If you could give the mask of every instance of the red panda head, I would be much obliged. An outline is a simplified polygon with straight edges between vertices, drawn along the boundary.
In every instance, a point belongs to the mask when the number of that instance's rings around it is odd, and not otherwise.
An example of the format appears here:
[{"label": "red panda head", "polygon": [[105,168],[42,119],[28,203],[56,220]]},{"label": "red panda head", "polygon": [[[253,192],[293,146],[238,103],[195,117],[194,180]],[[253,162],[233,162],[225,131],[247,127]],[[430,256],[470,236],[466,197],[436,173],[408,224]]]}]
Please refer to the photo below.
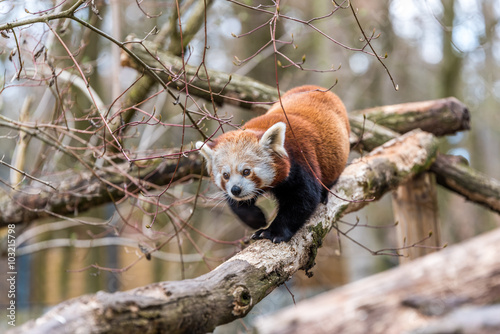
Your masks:
[{"label": "red panda head", "polygon": [[[277,122],[261,135],[251,130],[239,130],[225,133],[216,139],[213,146],[203,142],[197,142],[196,146],[205,158],[208,171],[216,185],[233,199],[239,201],[249,200],[258,196],[265,190],[273,186],[276,182],[276,177],[285,178],[289,171],[288,155],[284,147],[286,126],[283,122]],[[283,167],[287,168],[286,173],[283,173]]]}]

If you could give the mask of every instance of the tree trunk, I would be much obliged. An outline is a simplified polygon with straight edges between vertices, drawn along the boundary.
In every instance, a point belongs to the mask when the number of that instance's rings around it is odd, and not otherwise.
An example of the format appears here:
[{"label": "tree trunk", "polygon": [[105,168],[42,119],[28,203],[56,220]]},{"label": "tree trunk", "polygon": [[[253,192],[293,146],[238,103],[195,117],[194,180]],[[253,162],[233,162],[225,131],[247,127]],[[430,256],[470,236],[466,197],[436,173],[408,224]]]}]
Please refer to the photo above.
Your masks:
[{"label": "tree trunk", "polygon": [[392,194],[392,202],[395,220],[397,224],[398,247],[402,248],[400,252],[403,256],[399,258],[400,263],[405,263],[434,251],[441,246],[439,221],[438,220],[438,208],[436,182],[434,174],[428,173],[422,173],[410,181],[398,187]]}]

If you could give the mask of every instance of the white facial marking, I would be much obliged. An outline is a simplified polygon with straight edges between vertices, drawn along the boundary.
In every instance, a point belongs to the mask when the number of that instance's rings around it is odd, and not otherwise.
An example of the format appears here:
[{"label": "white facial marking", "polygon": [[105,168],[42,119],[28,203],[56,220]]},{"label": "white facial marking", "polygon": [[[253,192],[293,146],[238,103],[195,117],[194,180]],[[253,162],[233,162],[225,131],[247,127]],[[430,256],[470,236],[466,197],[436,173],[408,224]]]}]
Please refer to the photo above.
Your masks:
[{"label": "white facial marking", "polygon": [[273,169],[267,168],[257,167],[255,168],[254,169],[254,173],[262,180],[263,186],[269,186],[273,183],[275,175],[275,173]]}]

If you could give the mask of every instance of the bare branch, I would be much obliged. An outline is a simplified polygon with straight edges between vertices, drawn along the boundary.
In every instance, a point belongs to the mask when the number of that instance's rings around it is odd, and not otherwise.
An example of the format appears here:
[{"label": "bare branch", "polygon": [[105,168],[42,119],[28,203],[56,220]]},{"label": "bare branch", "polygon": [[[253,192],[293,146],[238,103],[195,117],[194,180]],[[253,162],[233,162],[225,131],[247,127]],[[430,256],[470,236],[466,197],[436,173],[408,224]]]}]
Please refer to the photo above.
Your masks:
[{"label": "bare branch", "polygon": [[[0,196],[0,226],[6,224],[32,220],[47,215],[51,212],[56,212],[60,214],[71,214],[75,210],[82,212],[92,206],[123,198],[122,180],[117,177],[127,171],[129,164],[119,165],[113,172],[100,172],[93,176],[89,170],[69,177],[53,176],[52,186],[58,189],[64,184],[64,191],[51,192],[39,187],[31,187],[24,188],[19,192],[9,196],[5,195]],[[429,124],[428,128],[440,134],[453,132],[467,127],[468,123],[463,121],[468,114],[465,108],[449,108],[449,101],[454,106],[464,106],[453,99],[447,99],[412,103],[377,108],[377,110],[385,110],[384,114],[393,115],[377,118],[377,121],[388,126],[404,124],[407,129],[420,126],[424,123]],[[178,172],[173,175],[173,160],[165,160],[162,164],[160,159],[147,162],[148,166],[142,173],[136,174],[141,168],[135,165],[132,179],[137,176],[137,182],[148,176],[150,172],[158,168],[156,176],[164,175],[161,180],[148,178],[149,182],[159,185],[168,184],[170,176],[177,180],[201,172],[202,160],[197,154],[189,154],[187,159],[181,159]],[[354,135],[351,141],[353,148],[361,148],[365,150],[372,150],[392,139],[396,138],[399,134],[358,115],[354,115],[350,117],[351,128]],[[39,124],[34,128],[17,125],[12,121],[8,122],[0,122],[0,126],[7,126],[44,140]],[[76,195],[81,189],[82,179],[100,190],[85,194],[84,199]],[[442,115],[437,119],[450,119],[450,115],[458,116],[451,121],[437,121],[439,126],[430,127],[432,115]],[[445,175],[452,166],[448,164],[438,169],[432,170],[439,175]],[[470,190],[466,194],[460,192],[460,187],[452,187],[453,190],[473,200],[479,200],[478,196],[472,196]],[[178,157],[179,154],[162,153],[148,158]],[[114,187],[108,188],[102,181],[109,177]],[[46,210],[34,211],[35,205],[42,205]],[[62,198],[67,202],[65,206],[58,205]],[[65,147],[61,147],[69,156],[73,156]],[[272,89],[268,86],[262,85],[268,92]],[[373,115],[370,108],[365,114]],[[239,89],[231,85],[228,89]],[[424,104],[426,108],[415,108]],[[482,203],[492,202],[491,198]],[[457,109],[465,112],[457,114]],[[213,82],[214,86],[218,84],[217,80]],[[390,121],[397,118],[398,122]],[[180,152],[175,149],[171,152]],[[491,186],[496,189],[493,182]],[[38,195],[28,195],[34,193]]]},{"label": "bare branch", "polygon": [[[209,70],[207,74],[200,72],[198,66],[194,66],[187,64],[183,64],[182,59],[168,52],[159,50],[157,45],[151,42],[134,40],[127,45],[130,52],[138,56],[149,68],[160,68],[157,75],[171,87],[183,91],[188,84],[190,94],[203,98],[209,101],[213,98],[214,101],[221,104],[225,102],[238,105],[245,108],[263,110],[263,106],[258,106],[256,102],[267,104],[277,100],[277,94],[276,89],[272,87],[246,77],[213,70]],[[140,64],[122,54],[122,65],[131,67],[141,70]],[[213,94],[210,94],[209,81],[210,83]]]},{"label": "bare branch", "polygon": [[42,23],[47,22],[58,19],[71,17],[79,8],[83,4],[89,0],[77,0],[70,8],[64,11],[59,12],[51,14],[36,16],[32,18],[7,23],[0,25],[0,31],[13,29],[13,28],[30,25],[37,23]]}]

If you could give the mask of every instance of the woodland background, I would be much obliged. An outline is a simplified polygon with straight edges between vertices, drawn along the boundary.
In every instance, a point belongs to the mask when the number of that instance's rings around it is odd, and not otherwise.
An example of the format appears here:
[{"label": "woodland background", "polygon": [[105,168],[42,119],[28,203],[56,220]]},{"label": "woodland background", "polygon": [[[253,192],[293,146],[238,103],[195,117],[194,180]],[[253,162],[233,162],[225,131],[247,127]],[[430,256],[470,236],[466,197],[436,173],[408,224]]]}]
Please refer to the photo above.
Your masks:
[{"label": "woodland background", "polygon": [[[306,23],[282,18],[276,24],[277,43],[273,43],[268,14],[259,10],[275,10],[275,4],[250,1],[108,1],[92,1],[74,15],[121,42],[129,36],[156,42],[202,71],[210,69],[242,75],[285,90],[301,84],[317,84],[329,88],[342,98],[349,111],[385,105],[455,96],[467,105],[471,114],[471,130],[441,139],[440,152],[465,156],[471,167],[499,180],[500,176],[500,2],[491,0],[351,1],[357,17],[377,55],[388,57],[379,61],[368,47],[348,3],[331,1],[281,1],[279,13],[298,19],[323,18]],[[43,23],[34,23],[3,32],[0,38],[0,163],[0,191],[4,196],[44,179],[54,182],[64,176],[125,159],[123,152],[142,165],[158,157],[176,160],[178,151],[191,152],[193,142],[202,138],[186,115],[185,108],[208,137],[222,125],[226,131],[259,113],[229,104],[222,105],[173,91],[173,95],[136,69],[121,65],[120,48],[105,37],[74,20],[61,19]],[[146,187],[119,200],[69,215],[50,214],[45,218],[16,225],[19,322],[35,317],[51,305],[88,292],[124,290],[162,280],[181,280],[208,272],[240,249],[250,232],[231,215],[208,181],[192,174],[163,187]],[[245,321],[318,293],[397,265],[398,256],[373,255],[348,240],[340,240],[331,232],[319,253],[312,279],[300,273],[260,303]],[[500,226],[500,216],[449,192],[438,190],[442,242],[453,244]],[[346,224],[360,222],[350,235],[371,250],[397,247],[390,195],[385,198],[344,219]],[[5,1],[0,3],[0,24],[37,17],[57,4],[51,1]],[[108,138],[97,109],[101,100],[106,115],[119,121],[116,138]],[[46,14],[67,10],[74,2],[68,0]],[[235,322],[219,332],[245,328],[244,322]],[[76,86],[83,76],[94,92]],[[26,136],[18,129],[29,125],[36,135]],[[180,10],[183,34],[179,34],[177,14]],[[273,207],[269,200],[262,202],[270,215]],[[147,80],[151,81],[147,94],[140,91]],[[12,170],[17,165],[27,176]],[[121,138],[122,152],[114,139]],[[275,56],[274,44],[283,55]],[[188,21],[197,14],[195,23]],[[63,146],[69,153],[60,153]]]}]

